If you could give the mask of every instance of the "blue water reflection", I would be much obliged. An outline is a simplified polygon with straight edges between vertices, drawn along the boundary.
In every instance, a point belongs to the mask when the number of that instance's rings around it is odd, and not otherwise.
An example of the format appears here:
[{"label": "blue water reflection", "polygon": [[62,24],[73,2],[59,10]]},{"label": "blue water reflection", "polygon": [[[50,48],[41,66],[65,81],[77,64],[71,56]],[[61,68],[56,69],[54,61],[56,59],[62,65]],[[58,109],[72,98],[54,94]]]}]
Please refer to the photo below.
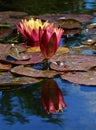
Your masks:
[{"label": "blue water reflection", "polygon": [[90,9],[96,8],[96,1],[94,0],[85,0],[85,8]]},{"label": "blue water reflection", "polygon": [[[55,80],[62,91],[67,107],[64,111],[57,114],[47,114],[46,111],[45,113],[41,107],[40,90],[41,92],[42,83],[41,85],[35,84],[31,86],[24,88],[13,90],[6,91],[0,92],[0,128],[3,130],[9,129],[11,130],[22,129],[27,130],[27,129],[31,130],[32,129],[36,130],[40,128],[42,130],[56,129],[57,130],[71,130],[79,128],[77,129],[81,130],[82,128],[85,130],[90,130],[95,128],[96,126],[96,117],[95,119],[96,113],[96,87],[90,87],[78,85],[73,84],[66,81],[62,81],[60,78],[56,78],[53,80]],[[37,124],[38,121],[38,126]]]}]

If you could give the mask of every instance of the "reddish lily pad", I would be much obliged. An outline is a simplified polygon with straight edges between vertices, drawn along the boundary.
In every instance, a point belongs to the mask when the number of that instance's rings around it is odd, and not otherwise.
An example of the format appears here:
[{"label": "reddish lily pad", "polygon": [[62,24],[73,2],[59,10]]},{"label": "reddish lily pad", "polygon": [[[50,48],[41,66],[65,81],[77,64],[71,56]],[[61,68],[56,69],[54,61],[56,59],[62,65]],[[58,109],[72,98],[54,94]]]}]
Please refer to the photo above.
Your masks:
[{"label": "reddish lily pad", "polygon": [[17,45],[13,44],[0,44],[0,55],[10,56],[14,58],[14,59],[21,60],[26,60],[30,58],[28,55],[29,54],[24,53],[26,50],[26,46],[25,46],[22,44]]},{"label": "reddish lily pad", "polygon": [[50,64],[50,68],[58,71],[86,71],[95,66],[96,66],[96,60],[95,56],[88,55],[84,55],[80,54],[82,55],[78,54],[80,55],[64,54],[66,55],[60,55],[56,56],[56,55],[52,58],[49,60],[53,63]]},{"label": "reddish lily pad", "polygon": [[76,84],[87,85],[92,85],[96,86],[96,71],[89,71],[87,72],[77,72],[71,73],[69,72],[62,75],[61,74],[61,78],[68,81]]},{"label": "reddish lily pad", "polygon": [[25,60],[30,59],[30,55],[29,57],[28,53],[24,52],[26,51],[26,46],[25,48],[23,44],[16,45],[12,44],[11,43],[11,47],[8,54],[10,56],[17,60]]},{"label": "reddish lily pad", "polygon": [[4,44],[0,43],[0,55],[8,55],[9,51],[11,47],[11,45],[9,44]]},{"label": "reddish lily pad", "polygon": [[92,23],[90,25],[89,23],[86,27],[89,29],[90,28],[96,28],[96,23]]},{"label": "reddish lily pad", "polygon": [[88,45],[92,45],[96,43],[96,37],[91,37],[93,38],[90,38],[86,40],[82,41],[82,44]]},{"label": "reddish lily pad", "polygon": [[23,18],[28,14],[24,12],[8,11],[3,11],[5,12],[0,12],[0,23],[6,23],[17,24],[21,19],[22,18]]},{"label": "reddish lily pad", "polygon": [[0,71],[7,71],[11,69],[12,65],[10,64],[4,64],[0,63]]},{"label": "reddish lily pad", "polygon": [[0,13],[0,18],[4,16],[5,17],[21,17],[29,15],[25,12],[12,11],[3,11],[1,12]]},{"label": "reddish lily pad", "polygon": [[0,38],[3,38],[8,36],[12,34],[13,30],[12,28],[8,27],[0,27]]},{"label": "reddish lily pad", "polygon": [[84,14],[46,14],[37,16],[34,17],[39,18],[43,20],[43,21],[47,20],[51,22],[52,22],[58,19],[73,19],[77,20],[81,22],[85,22],[89,21],[94,18],[92,15]]},{"label": "reddish lily pad", "polygon": [[16,77],[9,72],[5,72],[7,73],[0,74],[0,87],[5,86],[11,86],[16,85],[14,86],[21,85],[30,84],[38,82],[42,81],[41,80],[29,77]]},{"label": "reddish lily pad", "polygon": [[76,35],[79,35],[81,33],[81,29],[80,28],[74,29],[76,28],[72,29],[64,29],[64,31],[63,36],[67,36],[68,37]]},{"label": "reddish lily pad", "polygon": [[44,58],[42,54],[38,52],[39,53],[31,52],[30,53],[26,53],[28,56],[29,54],[30,59],[26,60],[14,60],[10,61],[6,60],[9,62],[13,64],[20,65],[21,64],[25,65],[30,64],[35,64],[43,61]]},{"label": "reddish lily pad", "polygon": [[59,75],[59,73],[55,71],[45,70],[38,70],[31,67],[26,67],[22,65],[18,66],[17,66],[11,69],[11,72],[16,74],[21,75],[32,77],[46,77],[51,78],[57,75],[58,73]]},{"label": "reddish lily pad", "polygon": [[88,28],[90,29],[86,29],[82,31],[82,33],[87,34],[96,34],[96,28]]},{"label": "reddish lily pad", "polygon": [[0,54],[0,62],[6,63],[10,63],[16,65],[22,65],[35,64],[43,61],[44,59],[43,55],[42,54],[38,52],[39,53],[31,52],[26,52],[26,56],[27,54],[30,58],[31,59],[23,60],[13,60],[15,59],[10,60],[10,58],[5,55]]},{"label": "reddish lily pad", "polygon": [[81,28],[82,27],[82,23],[81,23],[78,21],[74,19],[59,19],[54,22],[56,26],[60,27],[64,29],[68,29]]}]

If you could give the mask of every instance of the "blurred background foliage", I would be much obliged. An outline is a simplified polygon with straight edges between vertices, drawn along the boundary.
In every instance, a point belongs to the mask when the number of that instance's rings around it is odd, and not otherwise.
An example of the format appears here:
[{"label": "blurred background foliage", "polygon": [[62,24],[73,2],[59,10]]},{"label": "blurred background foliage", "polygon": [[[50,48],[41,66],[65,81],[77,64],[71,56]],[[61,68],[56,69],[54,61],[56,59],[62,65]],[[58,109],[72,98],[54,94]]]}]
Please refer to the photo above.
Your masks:
[{"label": "blurred background foliage", "polygon": [[0,11],[6,11],[10,10],[15,11],[24,11],[28,13],[28,14],[35,15],[50,13],[71,13],[69,12],[74,13],[91,13],[88,6],[88,3],[92,5],[92,7],[91,11],[95,10],[95,4],[96,6],[95,0],[77,0],[79,1],[75,0],[74,1],[72,0],[41,0],[43,1],[39,0],[15,0],[17,1],[11,0],[0,0]]}]

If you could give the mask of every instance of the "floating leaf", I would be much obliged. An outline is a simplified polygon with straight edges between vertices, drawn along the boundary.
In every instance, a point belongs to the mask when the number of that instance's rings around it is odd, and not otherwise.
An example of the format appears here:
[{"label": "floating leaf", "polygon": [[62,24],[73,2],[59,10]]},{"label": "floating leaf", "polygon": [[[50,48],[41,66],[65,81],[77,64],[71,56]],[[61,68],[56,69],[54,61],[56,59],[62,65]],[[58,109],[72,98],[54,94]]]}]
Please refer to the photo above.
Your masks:
[{"label": "floating leaf", "polygon": [[62,54],[67,53],[71,50],[70,49],[66,47],[62,47],[60,46],[57,50],[56,54]]},{"label": "floating leaf", "polygon": [[4,11],[0,12],[0,23],[11,23],[13,25],[18,23],[21,19],[22,18],[23,18],[28,14],[24,12],[10,11],[6,11],[2,12]]},{"label": "floating leaf", "polygon": [[4,73],[0,75],[0,87],[3,86],[7,86],[20,85],[30,84],[38,82],[42,81],[41,80],[29,77],[14,77],[14,75],[13,75],[9,72],[5,73]]},{"label": "floating leaf", "polygon": [[45,15],[33,16],[36,18],[40,18],[44,21],[47,20],[51,22],[52,22],[58,19],[73,19],[77,20],[81,22],[86,22],[94,18],[94,16],[86,14],[43,14]]},{"label": "floating leaf", "polygon": [[74,19],[70,19],[63,18],[59,19],[55,21],[54,22],[55,26],[60,27],[64,29],[64,31],[63,35],[66,36],[64,35],[70,36],[78,34],[80,34],[82,26],[82,23]]},{"label": "floating leaf", "polygon": [[0,17],[4,16],[5,17],[20,17],[20,18],[24,16],[25,16],[29,15],[25,12],[12,11],[4,11],[0,12]]},{"label": "floating leaf", "polygon": [[4,44],[0,43],[0,55],[8,55],[9,51],[11,47],[11,45],[9,44]]},{"label": "floating leaf", "polygon": [[41,52],[40,47],[28,47],[27,50],[27,52]]},{"label": "floating leaf", "polygon": [[81,33],[81,29],[77,28],[78,29],[73,28],[75,29],[64,29],[64,31],[63,36],[67,36],[67,37],[71,36],[78,35]]},{"label": "floating leaf", "polygon": [[9,51],[8,56],[10,56],[17,60],[25,60],[30,59],[30,55],[29,57],[28,53],[24,52],[26,51],[26,47],[25,49],[24,45],[20,44],[18,45],[11,44],[11,47]]},{"label": "floating leaf", "polygon": [[77,28],[75,29],[80,28],[81,30],[82,24],[80,22],[74,19],[67,19],[63,18],[65,19],[61,18],[63,19],[59,19],[54,22],[56,26],[60,27],[64,29],[72,29]]},{"label": "floating leaf", "polygon": [[8,27],[0,27],[0,38],[3,38],[8,36],[12,34],[13,30],[12,28]]},{"label": "floating leaf", "polygon": [[96,28],[96,23],[92,23],[90,25],[89,23],[86,27],[89,29],[90,28]]},{"label": "floating leaf", "polygon": [[25,64],[23,65],[31,64],[35,64],[41,62],[42,62],[42,61],[44,58],[42,54],[40,53],[31,52],[29,53],[28,54],[30,58],[31,59],[25,60],[18,60],[20,61],[17,60],[7,61],[13,64],[18,64],[16,65]]},{"label": "floating leaf", "polygon": [[12,65],[10,64],[4,64],[0,63],[0,71],[7,71],[11,69]]},{"label": "floating leaf", "polygon": [[86,29],[82,31],[82,33],[87,34],[96,34],[96,28],[88,28],[90,29]]},{"label": "floating leaf", "polygon": [[32,77],[46,77],[51,78],[60,73],[57,72],[48,70],[38,70],[31,67],[26,67],[22,65],[19,66],[17,66],[11,69],[11,72],[16,74],[21,75]]},{"label": "floating leaf", "polygon": [[61,74],[61,78],[68,81],[76,84],[89,85],[94,85],[95,87],[96,83],[96,71],[90,71],[86,72],[77,72],[71,73],[69,72],[62,75]]},{"label": "floating leaf", "polygon": [[31,52],[30,53],[28,52],[25,53],[31,58],[27,60],[17,60],[11,59],[10,61],[9,57],[8,57],[5,55],[0,54],[0,62],[7,63],[16,64],[14,65],[19,65],[23,64],[26,65],[31,64],[35,64],[43,61],[44,58],[42,54],[38,52],[39,53]]},{"label": "floating leaf", "polygon": [[66,54],[64,55],[60,55],[56,56],[56,55],[52,58],[49,60],[53,63],[50,64],[50,68],[58,71],[86,71],[95,66],[96,66],[96,60],[95,56],[87,55],[79,55],[81,54],[77,55]]},{"label": "floating leaf", "polygon": [[94,46],[86,45],[80,45],[82,46],[77,46],[73,48],[70,49],[71,54],[88,54],[89,56],[89,54],[93,55],[93,52]]},{"label": "floating leaf", "polygon": [[91,37],[93,38],[90,38],[81,42],[83,44],[88,45],[92,45],[96,43],[96,37]]}]

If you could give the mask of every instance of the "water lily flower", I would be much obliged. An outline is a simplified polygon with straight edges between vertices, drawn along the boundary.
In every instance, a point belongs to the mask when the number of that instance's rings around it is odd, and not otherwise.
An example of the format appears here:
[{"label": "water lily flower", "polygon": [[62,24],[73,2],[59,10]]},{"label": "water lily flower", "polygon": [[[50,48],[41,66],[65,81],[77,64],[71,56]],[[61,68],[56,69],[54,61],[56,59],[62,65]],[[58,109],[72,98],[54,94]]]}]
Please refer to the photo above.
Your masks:
[{"label": "water lily flower", "polygon": [[40,28],[40,42],[39,40],[40,44],[40,47],[41,51],[45,58],[46,59],[48,59],[54,55],[57,50],[59,46],[60,40],[64,31],[63,29],[54,27],[54,25],[50,23],[50,24],[42,28]]},{"label": "water lily flower", "polygon": [[63,110],[66,106],[65,101],[64,103],[64,98],[61,91],[56,82],[52,79],[48,79],[46,80],[45,80],[44,84],[42,86],[42,107],[49,113],[56,113],[60,111],[64,111]]},{"label": "water lily flower", "polygon": [[16,24],[17,29],[20,33],[25,39],[27,45],[30,46],[39,46],[39,28],[43,28],[45,26],[46,27],[49,23],[47,21],[43,23],[40,19],[36,19],[36,20],[32,18],[28,20],[25,19],[21,20],[21,21],[17,26]]}]

